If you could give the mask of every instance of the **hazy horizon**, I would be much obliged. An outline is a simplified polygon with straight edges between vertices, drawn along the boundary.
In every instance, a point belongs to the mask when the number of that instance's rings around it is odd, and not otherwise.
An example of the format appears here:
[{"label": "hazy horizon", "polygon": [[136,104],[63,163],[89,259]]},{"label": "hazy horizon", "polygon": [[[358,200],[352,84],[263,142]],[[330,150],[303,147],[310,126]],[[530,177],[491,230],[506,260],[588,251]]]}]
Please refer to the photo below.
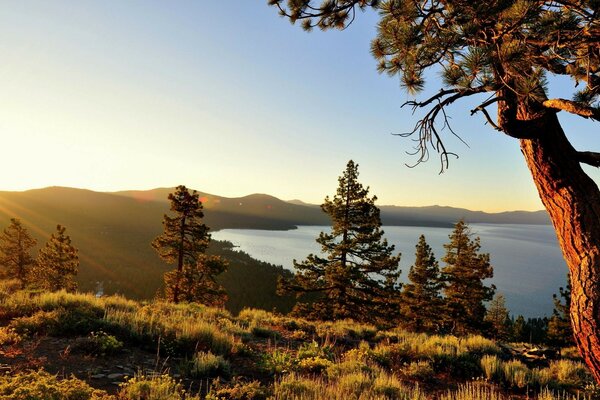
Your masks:
[{"label": "hazy horizon", "polygon": [[[99,190],[91,188],[63,186],[61,185],[50,185],[41,187],[33,187],[21,190],[8,190],[0,188],[0,192],[24,192],[36,190],[41,190],[53,188],[61,188],[81,190],[85,190],[100,193],[112,194],[121,192],[134,191],[144,192],[162,189],[173,189],[176,187],[159,186],[148,188],[120,188],[116,190]],[[384,204],[377,200],[376,205],[379,207],[409,207],[413,208],[422,207],[446,207],[466,209],[472,211],[478,211],[488,213],[517,212],[522,211],[531,212],[546,211],[542,208],[536,210],[510,209],[502,209],[493,211],[489,211],[484,209],[475,209],[438,203],[434,204],[415,205],[411,204]],[[311,202],[298,198],[283,198],[272,193],[261,193],[257,192],[247,193],[243,193],[238,195],[226,196],[219,193],[215,193],[206,191],[201,188],[189,187],[187,189],[193,189],[209,195],[228,198],[240,198],[253,195],[260,195],[271,196],[286,202],[292,202],[299,201],[307,205],[317,206],[322,204],[323,200],[316,202]]]}]

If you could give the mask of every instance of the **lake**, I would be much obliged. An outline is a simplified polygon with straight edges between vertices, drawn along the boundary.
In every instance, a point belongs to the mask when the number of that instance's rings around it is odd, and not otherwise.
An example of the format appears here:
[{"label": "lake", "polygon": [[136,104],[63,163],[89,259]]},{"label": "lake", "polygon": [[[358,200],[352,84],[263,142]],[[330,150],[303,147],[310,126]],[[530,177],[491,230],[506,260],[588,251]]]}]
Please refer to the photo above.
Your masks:
[{"label": "lake", "polygon": [[[549,225],[486,224],[469,224],[473,234],[481,238],[482,251],[490,253],[492,264],[494,268],[494,278],[488,281],[495,284],[498,291],[505,295],[510,312],[515,315],[521,314],[527,317],[550,316],[553,308],[552,293],[558,293],[559,286],[565,286],[566,282],[567,267],[562,257],[553,228]],[[320,253],[320,247],[315,241],[321,231],[330,231],[328,226],[301,226],[294,230],[286,231],[252,230],[244,229],[227,229],[211,233],[215,240],[228,240],[255,258],[293,270],[293,260],[302,260],[310,253]],[[402,253],[401,263],[402,275],[401,279],[406,282],[409,269],[415,259],[414,252],[419,235],[424,233],[439,262],[444,254],[443,244],[447,242],[452,229],[448,228],[389,226],[384,228],[387,241],[396,246],[396,251]]]}]

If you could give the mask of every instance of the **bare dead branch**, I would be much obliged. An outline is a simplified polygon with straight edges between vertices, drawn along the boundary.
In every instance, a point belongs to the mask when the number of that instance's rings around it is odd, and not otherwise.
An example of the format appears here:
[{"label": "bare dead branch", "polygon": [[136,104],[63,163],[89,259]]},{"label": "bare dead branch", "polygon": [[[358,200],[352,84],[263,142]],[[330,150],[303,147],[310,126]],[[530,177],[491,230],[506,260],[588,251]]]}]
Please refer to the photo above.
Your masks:
[{"label": "bare dead branch", "polygon": [[498,131],[502,131],[502,130],[493,120],[489,114],[486,109],[486,107],[503,99],[499,97],[495,97],[481,104],[474,109],[471,110],[471,116],[478,112],[481,112],[484,116],[489,124],[496,130]]},{"label": "bare dead branch", "polygon": [[[429,159],[429,149],[432,148],[439,154],[441,166],[440,174],[449,167],[449,157],[452,156],[458,159],[458,154],[448,151],[442,139],[440,130],[446,129],[449,131],[463,143],[468,146],[466,142],[453,130],[449,122],[449,118],[445,111],[445,107],[453,103],[458,99],[476,94],[487,92],[489,88],[482,86],[474,88],[457,88],[441,90],[436,94],[423,101],[407,101],[402,105],[412,107],[414,113],[419,108],[431,106],[422,119],[417,122],[413,130],[395,135],[403,137],[409,137],[416,134],[414,152],[407,152],[408,154],[419,156],[414,164],[406,164],[411,168]],[[442,120],[441,129],[438,125],[438,119]]]}]

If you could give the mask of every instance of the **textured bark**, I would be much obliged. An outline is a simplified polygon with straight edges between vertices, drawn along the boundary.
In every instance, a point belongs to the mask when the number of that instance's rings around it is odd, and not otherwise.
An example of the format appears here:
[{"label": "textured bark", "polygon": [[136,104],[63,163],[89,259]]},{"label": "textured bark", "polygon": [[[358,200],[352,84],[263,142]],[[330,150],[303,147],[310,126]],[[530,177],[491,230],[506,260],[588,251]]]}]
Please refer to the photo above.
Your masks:
[{"label": "textured bark", "polygon": [[598,383],[600,383],[600,192],[597,185],[583,170],[578,160],[577,152],[568,141],[555,114],[549,113],[542,116],[534,116],[540,125],[537,139],[520,139],[521,149],[538,190],[540,197],[548,212],[554,226],[563,255],[569,268],[572,286],[571,303],[571,319],[577,346]]}]

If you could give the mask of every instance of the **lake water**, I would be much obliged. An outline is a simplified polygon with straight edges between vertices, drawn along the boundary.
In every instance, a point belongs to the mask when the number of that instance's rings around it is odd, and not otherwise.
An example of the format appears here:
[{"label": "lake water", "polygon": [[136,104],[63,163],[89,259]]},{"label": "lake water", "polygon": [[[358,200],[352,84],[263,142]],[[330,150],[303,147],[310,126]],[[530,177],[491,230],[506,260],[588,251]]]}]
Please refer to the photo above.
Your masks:
[{"label": "lake water", "polygon": [[[481,238],[482,251],[490,253],[495,277],[489,281],[497,285],[497,291],[504,294],[511,313],[516,315],[521,314],[527,317],[550,316],[553,308],[552,293],[558,293],[558,288],[566,284],[567,267],[562,257],[553,228],[547,225],[470,224],[473,234]],[[236,229],[227,229],[212,233],[212,237],[217,240],[228,240],[255,258],[293,270],[293,260],[302,260],[310,253],[320,253],[320,247],[315,241],[321,231],[329,231],[329,227],[321,226],[301,226],[294,230],[279,231]],[[414,260],[415,246],[420,234],[424,234],[438,261],[444,254],[443,244],[447,242],[452,229],[445,228],[389,226],[384,228],[387,241],[396,246],[396,251],[402,253],[401,264],[403,282],[407,279],[408,271]]]}]

